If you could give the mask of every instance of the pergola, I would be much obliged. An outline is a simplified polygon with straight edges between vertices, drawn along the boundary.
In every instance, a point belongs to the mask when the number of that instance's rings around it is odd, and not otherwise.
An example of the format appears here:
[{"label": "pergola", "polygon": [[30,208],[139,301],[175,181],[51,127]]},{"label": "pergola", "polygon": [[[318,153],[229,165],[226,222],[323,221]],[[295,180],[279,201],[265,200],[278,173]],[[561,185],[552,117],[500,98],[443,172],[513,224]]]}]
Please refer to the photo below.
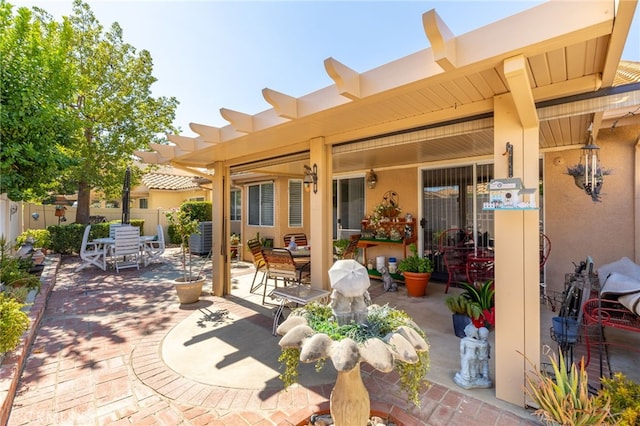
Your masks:
[{"label": "pergola", "polygon": [[[507,177],[507,166],[502,156],[507,140],[513,147],[513,171],[529,189],[537,187],[540,152],[581,147],[591,122],[595,139],[600,128],[639,122],[627,112],[640,106],[640,84],[619,85],[615,79],[629,30],[638,0],[606,1],[551,1],[466,34],[454,35],[433,9],[423,14],[425,49],[362,73],[330,57],[323,64],[335,84],[297,98],[265,87],[261,95],[273,107],[254,115],[221,108],[220,113],[230,124],[221,128],[193,123],[189,126],[199,137],[168,135],[169,145],[153,144],[150,152],[136,152],[147,163],[169,164],[208,177],[213,173],[214,234],[229,237],[228,209],[230,186],[235,174],[250,170],[256,173],[281,173],[303,176],[303,164],[317,164],[319,190],[311,195],[313,283],[320,283],[332,261],[331,229],[332,175],[337,173],[486,155],[493,155],[495,177]],[[522,355],[539,365],[540,340],[538,246],[538,214],[533,211],[495,212],[496,279],[496,397],[524,406],[524,373],[529,366]],[[214,241],[213,292],[220,295],[228,293],[229,273],[227,240]],[[406,133],[420,131],[420,138],[406,138]],[[640,200],[637,188],[634,199]]]}]

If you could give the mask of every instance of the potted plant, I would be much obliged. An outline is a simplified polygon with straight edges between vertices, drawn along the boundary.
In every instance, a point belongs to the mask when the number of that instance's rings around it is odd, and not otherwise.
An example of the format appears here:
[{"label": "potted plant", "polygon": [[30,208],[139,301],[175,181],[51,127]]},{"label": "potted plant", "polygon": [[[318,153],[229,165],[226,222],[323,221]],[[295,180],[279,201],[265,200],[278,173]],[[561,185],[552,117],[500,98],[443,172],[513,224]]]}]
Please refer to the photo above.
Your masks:
[{"label": "potted plant", "polygon": [[483,315],[479,305],[471,301],[462,294],[449,296],[445,301],[447,306],[452,313],[452,319],[454,332],[457,337],[463,338],[465,337],[464,328],[471,322],[472,318],[477,318]]},{"label": "potted plant", "polygon": [[465,291],[462,294],[469,302],[479,307],[481,314],[473,317],[471,319],[474,325],[478,328],[483,327],[483,326],[491,330],[495,323],[495,302],[494,298],[495,292],[493,280],[488,280],[483,283],[474,285],[465,282],[459,283]]},{"label": "potted plant", "polygon": [[398,265],[398,271],[403,274],[408,295],[414,297],[421,297],[425,295],[426,288],[433,271],[433,264],[430,258],[426,257],[420,257],[418,254],[416,244],[412,243],[409,247],[412,254],[401,260]]},{"label": "potted plant", "polygon": [[189,239],[192,234],[199,234],[199,227],[197,219],[192,219],[188,212],[182,209],[167,212],[166,216],[176,235],[179,237],[181,249],[181,255],[182,275],[174,281],[174,287],[182,304],[194,303],[198,301],[201,293],[205,278],[200,275],[201,269],[197,274],[193,275],[193,268],[192,255],[189,249]]}]

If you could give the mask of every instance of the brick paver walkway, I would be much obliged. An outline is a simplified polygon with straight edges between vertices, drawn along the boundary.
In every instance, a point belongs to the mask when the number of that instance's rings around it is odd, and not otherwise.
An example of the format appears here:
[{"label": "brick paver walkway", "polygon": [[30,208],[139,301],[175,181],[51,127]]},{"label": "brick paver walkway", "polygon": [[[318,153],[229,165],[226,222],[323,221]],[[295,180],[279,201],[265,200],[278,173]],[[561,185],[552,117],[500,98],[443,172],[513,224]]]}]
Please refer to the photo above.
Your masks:
[{"label": "brick paver walkway", "polygon": [[[181,309],[170,282],[163,277],[167,264],[150,266],[144,270],[125,270],[118,274],[89,269],[76,273],[77,258],[64,257],[57,275],[57,281],[50,295],[18,385],[8,421],[8,425],[217,425],[297,425],[315,411],[327,410],[331,386],[304,387],[297,385],[286,391],[274,389],[258,390],[229,389],[202,384],[181,376],[169,369],[162,361],[159,349],[161,340],[171,328],[192,313],[199,305]],[[370,394],[373,412],[388,413],[401,425],[536,425],[535,418],[527,419],[436,384],[423,392],[421,408],[410,407],[399,395],[396,383],[397,375],[380,373],[363,364],[363,379]],[[265,327],[265,338],[271,339],[271,320],[229,300],[208,296],[201,303],[214,303],[227,309],[235,316],[259,323]],[[5,383],[0,390],[5,390],[8,378],[0,376]]]}]

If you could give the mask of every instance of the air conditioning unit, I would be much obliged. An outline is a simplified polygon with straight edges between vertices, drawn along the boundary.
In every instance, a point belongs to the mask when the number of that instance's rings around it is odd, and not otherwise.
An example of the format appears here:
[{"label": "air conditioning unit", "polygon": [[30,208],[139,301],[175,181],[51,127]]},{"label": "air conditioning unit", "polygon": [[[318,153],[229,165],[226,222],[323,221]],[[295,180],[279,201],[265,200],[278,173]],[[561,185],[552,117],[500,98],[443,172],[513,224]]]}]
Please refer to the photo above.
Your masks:
[{"label": "air conditioning unit", "polygon": [[212,221],[208,221],[204,222],[199,222],[199,234],[191,234],[189,241],[189,247],[192,254],[203,254],[208,255],[211,250],[212,244]]}]

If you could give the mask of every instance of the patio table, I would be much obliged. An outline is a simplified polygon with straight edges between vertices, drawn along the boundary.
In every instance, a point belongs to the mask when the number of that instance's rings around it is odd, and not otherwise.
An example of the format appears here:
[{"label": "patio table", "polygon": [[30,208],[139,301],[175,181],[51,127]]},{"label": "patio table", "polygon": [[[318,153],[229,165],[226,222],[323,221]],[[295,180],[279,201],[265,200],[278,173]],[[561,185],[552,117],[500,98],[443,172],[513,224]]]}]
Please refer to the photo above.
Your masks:
[{"label": "patio table", "polygon": [[294,303],[297,305],[305,305],[310,302],[317,300],[328,298],[329,291],[311,287],[310,285],[300,284],[295,286],[285,287],[280,287],[275,289],[270,293],[270,297],[280,299],[281,302],[275,312],[272,333],[275,337],[277,327],[285,305],[289,303]]}]

